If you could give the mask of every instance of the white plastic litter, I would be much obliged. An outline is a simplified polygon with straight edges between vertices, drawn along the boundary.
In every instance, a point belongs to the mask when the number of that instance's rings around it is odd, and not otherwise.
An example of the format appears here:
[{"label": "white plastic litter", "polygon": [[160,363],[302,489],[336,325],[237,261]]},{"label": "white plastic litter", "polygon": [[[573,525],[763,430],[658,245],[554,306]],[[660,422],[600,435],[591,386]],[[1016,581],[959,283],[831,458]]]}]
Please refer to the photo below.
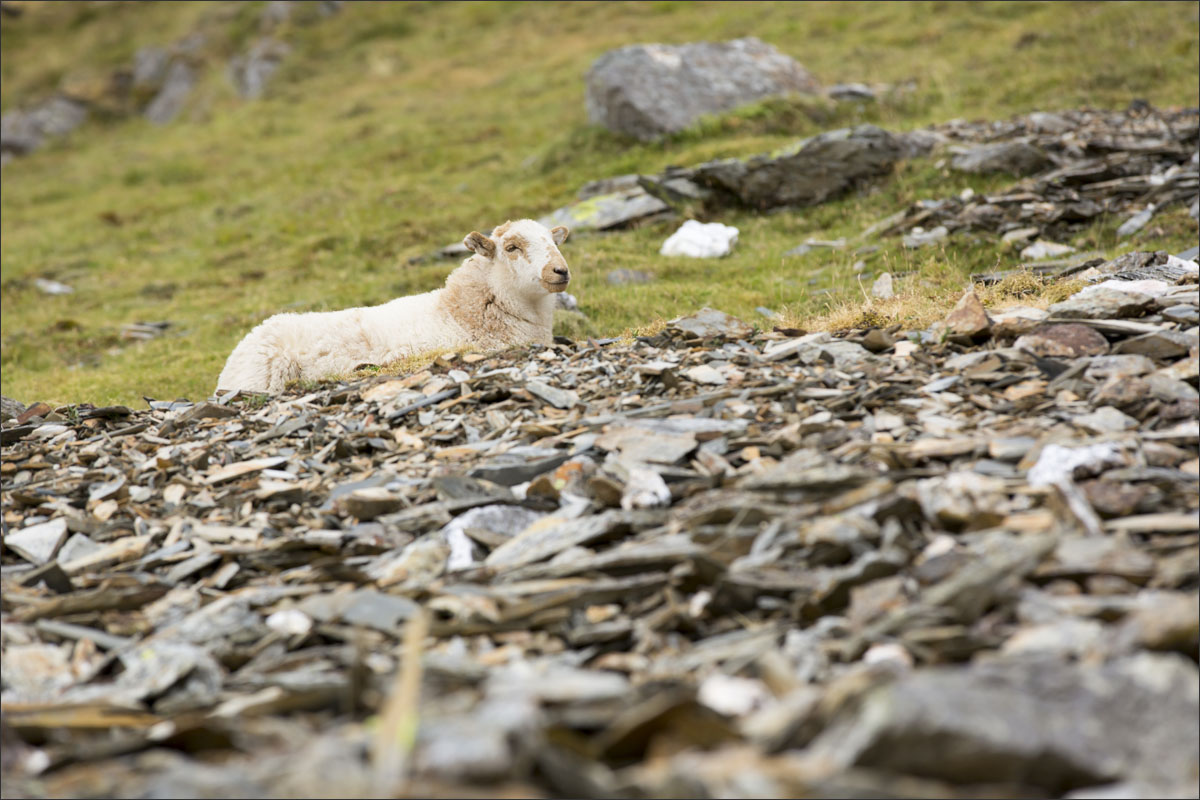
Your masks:
[{"label": "white plastic litter", "polygon": [[862,660],[864,664],[871,664],[884,663],[895,664],[903,669],[911,669],[914,665],[914,659],[902,645],[895,643],[877,643],[869,648],[864,654]]},{"label": "white plastic litter", "polygon": [[1083,492],[1074,482],[1075,478],[1090,474],[1097,474],[1109,468],[1124,465],[1126,461],[1119,446],[1114,443],[1109,442],[1073,448],[1052,444],[1044,447],[1036,463],[1026,474],[1031,487],[1056,487],[1061,494],[1068,508],[1089,535],[1098,537],[1103,535],[1103,524]]},{"label": "white plastic litter", "polygon": [[713,673],[701,683],[697,693],[697,700],[702,704],[726,716],[742,716],[765,704],[770,698],[770,692],[762,681],[717,673]]},{"label": "white plastic litter", "polygon": [[313,625],[313,620],[304,612],[294,608],[289,608],[272,613],[266,620],[267,627],[274,631],[287,635],[303,635],[308,633]]},{"label": "white plastic litter", "polygon": [[35,281],[35,285],[41,292],[51,295],[64,295],[73,293],[74,289],[70,286],[54,280],[38,278]]},{"label": "white plastic litter", "polygon": [[703,223],[693,220],[688,220],[664,242],[660,250],[660,255],[671,256],[684,256],[696,258],[708,258],[721,257],[729,254],[737,240],[739,232],[737,228],[719,223]]},{"label": "white plastic litter", "polygon": [[621,507],[626,510],[664,507],[669,504],[671,497],[670,491],[662,477],[654,470],[644,467],[635,467],[629,470],[629,478],[621,499]]},{"label": "white plastic litter", "polygon": [[494,530],[501,528],[505,533],[515,534],[541,518],[546,514],[524,508],[504,505],[489,505],[472,509],[454,518],[442,528],[441,533],[450,550],[446,566],[447,571],[451,572],[469,569],[479,564],[474,557],[475,546],[465,532],[468,527],[479,527]]},{"label": "white plastic litter", "polygon": [[1045,445],[1035,465],[1029,469],[1027,476],[1029,483],[1034,487],[1054,485],[1065,480],[1073,480],[1078,469],[1085,468],[1093,474],[1125,463],[1118,445],[1114,443],[1102,443],[1073,448],[1054,444]]}]

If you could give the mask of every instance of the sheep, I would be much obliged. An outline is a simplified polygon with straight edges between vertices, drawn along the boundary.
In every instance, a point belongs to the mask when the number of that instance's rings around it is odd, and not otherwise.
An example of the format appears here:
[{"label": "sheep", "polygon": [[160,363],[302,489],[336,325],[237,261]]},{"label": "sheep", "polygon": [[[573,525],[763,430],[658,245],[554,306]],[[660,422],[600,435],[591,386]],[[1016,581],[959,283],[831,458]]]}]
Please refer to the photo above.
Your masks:
[{"label": "sheep", "polygon": [[444,287],[417,295],[402,297],[381,305],[329,312],[283,313],[268,318],[246,335],[231,353],[217,381],[217,392],[239,390],[280,393],[288,382],[300,379],[318,379],[349,372],[363,363],[383,364],[421,352],[470,348],[490,350],[533,343],[551,344],[555,294],[566,290],[571,279],[567,263],[558,248],[570,233],[563,225],[549,230],[535,220],[523,219],[496,227],[489,237],[475,231],[465,237],[462,244],[474,253],[447,277]]}]

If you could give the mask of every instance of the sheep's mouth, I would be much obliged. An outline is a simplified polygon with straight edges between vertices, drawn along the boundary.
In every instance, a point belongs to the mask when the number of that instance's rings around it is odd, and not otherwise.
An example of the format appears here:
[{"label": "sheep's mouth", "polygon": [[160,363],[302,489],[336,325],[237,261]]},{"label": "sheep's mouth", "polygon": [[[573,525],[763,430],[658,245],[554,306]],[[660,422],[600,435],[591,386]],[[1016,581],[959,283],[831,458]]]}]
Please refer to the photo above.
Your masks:
[{"label": "sheep's mouth", "polygon": [[558,281],[551,281],[543,280],[542,282],[544,287],[551,292],[556,292],[561,291],[566,288],[570,281],[569,278]]}]

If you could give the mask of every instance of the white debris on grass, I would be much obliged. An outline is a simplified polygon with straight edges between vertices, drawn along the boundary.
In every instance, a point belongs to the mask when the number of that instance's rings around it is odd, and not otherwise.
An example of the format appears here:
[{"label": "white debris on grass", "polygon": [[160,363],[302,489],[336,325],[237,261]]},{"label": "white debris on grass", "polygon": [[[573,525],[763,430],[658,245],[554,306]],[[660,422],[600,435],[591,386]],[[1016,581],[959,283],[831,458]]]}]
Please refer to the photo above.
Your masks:
[{"label": "white debris on grass", "polygon": [[737,228],[719,223],[703,223],[693,220],[688,220],[664,242],[660,250],[660,255],[671,256],[684,256],[696,258],[708,258],[721,257],[729,254],[737,240],[739,232]]}]

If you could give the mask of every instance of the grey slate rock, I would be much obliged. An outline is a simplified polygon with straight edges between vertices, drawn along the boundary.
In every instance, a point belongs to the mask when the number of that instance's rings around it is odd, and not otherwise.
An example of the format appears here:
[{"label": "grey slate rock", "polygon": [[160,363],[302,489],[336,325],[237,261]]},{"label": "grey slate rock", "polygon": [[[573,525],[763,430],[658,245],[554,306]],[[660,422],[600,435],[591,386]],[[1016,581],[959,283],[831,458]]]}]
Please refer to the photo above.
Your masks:
[{"label": "grey slate rock", "polygon": [[1196,335],[1174,330],[1164,329],[1124,340],[1114,348],[1114,353],[1139,354],[1158,359],[1178,358],[1187,355],[1190,349],[1200,345],[1200,340]]},{"label": "grey slate rock", "polygon": [[232,60],[229,67],[229,76],[239,95],[245,99],[258,99],[262,96],[271,78],[290,49],[284,42],[269,38],[264,38],[255,42],[246,53]]},{"label": "grey slate rock", "polygon": [[628,191],[638,187],[641,176],[636,173],[631,173],[590,181],[584,184],[578,192],[578,199],[582,201],[596,196]]},{"label": "grey slate rock", "polygon": [[744,205],[759,209],[788,205],[806,206],[819,203],[844,191],[857,181],[889,173],[894,164],[906,156],[905,143],[889,132],[870,124],[826,132],[774,153],[763,154],[745,160],[725,159],[699,165],[692,172],[691,179],[700,184],[732,196]]},{"label": "grey slate rock", "polygon": [[17,417],[26,410],[26,406],[20,402],[6,396],[0,396],[0,420],[6,421]]},{"label": "grey slate rock", "polygon": [[654,277],[642,271],[629,269],[617,269],[609,272],[606,276],[606,281],[611,285],[640,284],[652,282]]},{"label": "grey slate rock", "polygon": [[578,404],[579,400],[577,393],[567,390],[559,389],[544,382],[535,380],[526,382],[525,387],[531,394],[560,409],[568,409]]},{"label": "grey slate rock", "polygon": [[1182,304],[1165,308],[1162,313],[1164,318],[1168,320],[1183,323],[1187,325],[1195,325],[1200,324],[1200,313],[1196,306]]},{"label": "grey slate rock", "polygon": [[706,339],[720,337],[735,339],[747,337],[752,333],[752,328],[741,320],[719,310],[706,307],[695,313],[675,318],[668,323],[670,329],[678,331],[687,339]]},{"label": "grey slate rock", "polygon": [[915,130],[896,134],[895,135],[900,141],[906,158],[913,158],[928,155],[938,146],[945,143],[947,137],[935,131],[925,130]]},{"label": "grey slate rock", "polygon": [[1086,272],[1083,277],[1089,281],[1098,282],[1112,278],[1130,281],[1153,279],[1161,280],[1173,284],[1186,275],[1196,275],[1184,268],[1177,262],[1170,262],[1166,251],[1133,251],[1095,267],[1095,273]]},{"label": "grey slate rock", "polygon": [[589,118],[613,131],[646,141],[686,128],[700,116],[725,111],[764,97],[794,92],[814,93],[818,87],[811,75],[797,62],[756,38],[751,37],[717,43],[704,42],[675,46],[659,44],[637,44],[610,51],[599,58],[588,71],[586,101]]},{"label": "grey slate rock", "polygon": [[677,167],[669,167],[658,176],[639,176],[638,184],[646,191],[669,205],[708,200],[712,194],[710,190],[690,179],[688,170]]},{"label": "grey slate rock", "polygon": [[586,199],[561,208],[537,221],[549,228],[563,224],[572,230],[606,230],[625,226],[633,222],[670,211],[670,207],[666,203],[650,194],[640,187],[604,194],[591,196]]},{"label": "grey slate rock", "polygon": [[23,155],[38,148],[47,137],[61,136],[75,129],[85,121],[89,112],[86,104],[64,96],[56,95],[27,111],[13,110],[0,117],[0,149],[9,156]]},{"label": "grey slate rock", "polygon": [[1062,318],[1085,319],[1113,319],[1142,316],[1153,303],[1153,297],[1139,292],[1127,292],[1105,288],[1095,288],[1082,291],[1064,301],[1051,305],[1048,310],[1052,316]]},{"label": "grey slate rock", "polygon": [[192,90],[196,77],[193,68],[183,60],[176,60],[171,63],[164,78],[162,87],[154,98],[147,106],[142,114],[149,120],[157,124],[164,124],[171,121],[179,114]]},{"label": "grey slate rock", "polygon": [[503,486],[515,486],[556,468],[571,458],[571,453],[564,452],[536,460],[528,460],[510,452],[497,457],[487,463],[474,468],[468,473],[470,477],[481,478]]},{"label": "grey slate rock", "polygon": [[164,49],[157,47],[145,47],[140,49],[135,53],[132,71],[132,87],[135,91],[157,89],[165,79],[170,61],[169,53]]},{"label": "grey slate rock", "polygon": [[61,547],[67,536],[67,523],[65,518],[60,517],[51,520],[7,533],[4,540],[5,546],[19,554],[26,560],[36,565],[40,565],[49,561]]},{"label": "grey slate rock", "polygon": [[22,155],[32,151],[41,143],[41,135],[28,112],[17,110],[12,110],[0,117],[0,148],[6,156]]},{"label": "grey slate rock", "polygon": [[102,545],[96,543],[85,534],[76,532],[60,547],[56,559],[62,563],[68,563],[96,552],[102,549]]},{"label": "grey slate rock", "polygon": [[88,111],[86,104],[77,100],[63,96],[54,96],[30,112],[39,131],[45,136],[60,136],[70,132],[83,123],[87,117]]},{"label": "grey slate rock", "polygon": [[839,765],[873,768],[962,783],[992,783],[1035,786],[1053,794],[1121,780],[1138,780],[1170,791],[1184,775],[1194,774],[1199,732],[1195,723],[1200,698],[1195,664],[1181,657],[1143,654],[1099,666],[1083,666],[1041,657],[979,663],[965,668],[932,668],[904,676],[892,685],[876,690],[822,733],[812,746],[813,751]]},{"label": "grey slate rock", "polygon": [[957,155],[951,161],[951,167],[957,170],[972,173],[1006,172],[1015,175],[1029,175],[1051,166],[1052,162],[1043,150],[1029,143],[1020,141],[976,145]]},{"label": "grey slate rock", "polygon": [[845,83],[828,87],[824,93],[830,98],[839,101],[873,101],[877,99],[876,92],[864,83]]}]

